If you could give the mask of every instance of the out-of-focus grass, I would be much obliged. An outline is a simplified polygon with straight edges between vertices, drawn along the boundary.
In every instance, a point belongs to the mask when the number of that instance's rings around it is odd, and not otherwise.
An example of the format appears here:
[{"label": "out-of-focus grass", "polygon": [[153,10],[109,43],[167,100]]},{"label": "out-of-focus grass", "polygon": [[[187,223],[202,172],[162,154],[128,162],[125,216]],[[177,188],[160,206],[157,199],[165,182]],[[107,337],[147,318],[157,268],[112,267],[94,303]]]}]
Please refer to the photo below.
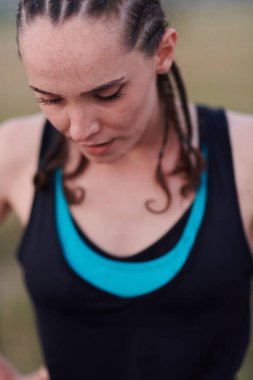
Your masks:
[{"label": "out-of-focus grass", "polygon": [[[230,8],[223,9],[188,9],[172,10],[170,17],[179,34],[177,60],[186,80],[188,91],[192,100],[213,105],[220,105],[243,112],[253,112],[253,77],[252,73],[253,61],[253,25],[252,21],[253,7]],[[40,351],[35,332],[32,310],[24,289],[21,271],[15,263],[15,248],[21,232],[20,227],[16,219],[12,216],[0,227],[0,350],[16,364],[23,371],[29,370],[40,363]],[[27,86],[22,66],[18,59],[15,44],[15,30],[14,25],[0,25],[0,44],[1,48],[0,63],[0,121],[10,117],[37,111],[37,107]],[[252,380],[253,366],[253,346],[248,355],[240,376],[240,380]]]},{"label": "out-of-focus grass", "polygon": [[252,21],[253,7],[232,7],[223,9],[218,7],[206,9],[201,8],[195,9],[190,13],[184,10],[180,10],[172,12],[172,21],[179,33],[177,61],[182,69],[187,85],[191,99],[197,102],[205,102],[211,105],[221,105],[231,109],[238,110],[242,112],[253,112],[253,78],[252,74],[253,58],[253,25]]},{"label": "out-of-focus grass", "polygon": [[0,44],[1,48],[0,63],[1,70],[0,71],[0,122],[10,117],[36,112],[38,109],[31,92],[27,85],[26,79],[22,64],[18,57],[15,39],[15,26],[12,24],[6,24],[2,23],[0,27]]},{"label": "out-of-focus grass", "polygon": [[31,369],[36,366],[41,362],[40,351],[35,331],[33,316],[30,303],[25,292],[23,282],[22,273],[19,266],[14,263],[15,256],[14,252],[18,241],[21,237],[22,231],[18,222],[13,214],[9,216],[0,229],[0,321],[0,351],[21,369],[25,371]]}]

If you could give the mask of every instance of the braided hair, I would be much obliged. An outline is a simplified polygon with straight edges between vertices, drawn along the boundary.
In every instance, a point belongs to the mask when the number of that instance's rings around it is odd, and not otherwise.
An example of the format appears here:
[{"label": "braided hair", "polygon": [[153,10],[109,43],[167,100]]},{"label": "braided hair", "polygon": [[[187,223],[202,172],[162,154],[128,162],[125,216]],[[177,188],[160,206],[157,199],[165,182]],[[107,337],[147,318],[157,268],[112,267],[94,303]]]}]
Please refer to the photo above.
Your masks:
[{"label": "braided hair", "polygon": [[[122,45],[129,51],[137,49],[147,56],[154,55],[168,24],[159,0],[20,0],[18,5],[17,18],[17,42],[19,39],[19,35],[23,28],[31,23],[39,16],[47,17],[55,26],[77,15],[98,18],[104,15],[122,15],[123,24]],[[165,176],[180,174],[184,176],[185,181],[180,193],[185,196],[198,188],[200,181],[200,174],[204,167],[204,161],[199,150],[192,146],[192,124],[189,112],[187,93],[178,67],[174,61],[169,74],[161,74],[157,76],[157,83],[159,95],[165,106],[165,126],[163,138],[159,153],[155,175],[158,183],[166,196],[166,204],[162,209],[158,210],[152,207],[153,200],[147,200],[144,206],[152,213],[163,213],[169,208],[171,201],[171,195]],[[43,190],[47,183],[48,174],[57,167],[63,167],[68,159],[67,140],[63,135],[59,135],[55,143],[47,153],[42,167],[39,168],[34,178],[34,182],[37,190]],[[168,139],[169,127],[174,128],[180,144],[180,156],[176,167],[171,173],[162,173],[162,163],[165,149]],[[85,194],[84,189],[81,193],[67,188],[66,179],[72,178],[84,171],[88,164],[88,160],[82,155],[78,164],[74,171],[70,173],[64,173],[63,178],[64,192],[70,204],[82,202]],[[176,106],[175,89],[178,95],[186,128],[182,128]]]}]

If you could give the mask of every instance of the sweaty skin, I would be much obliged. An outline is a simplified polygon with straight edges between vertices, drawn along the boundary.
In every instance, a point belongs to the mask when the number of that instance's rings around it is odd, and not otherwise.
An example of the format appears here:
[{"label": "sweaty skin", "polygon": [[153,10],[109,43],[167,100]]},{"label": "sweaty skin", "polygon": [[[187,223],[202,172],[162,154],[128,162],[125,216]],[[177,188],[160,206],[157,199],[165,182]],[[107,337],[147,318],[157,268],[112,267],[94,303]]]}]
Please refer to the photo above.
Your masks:
[{"label": "sweaty skin", "polygon": [[[195,194],[183,199],[179,191],[183,180],[175,176],[168,179],[173,201],[168,211],[158,216],[148,212],[143,206],[146,199],[154,199],[158,208],[164,204],[164,196],[153,178],[164,126],[162,114],[163,107],[159,101],[156,84],[157,75],[169,71],[174,58],[176,35],[174,29],[168,29],[161,42],[158,52],[154,57],[146,58],[137,50],[127,54],[123,51],[118,38],[119,27],[117,20],[95,24],[83,23],[82,19],[75,18],[57,27],[44,19],[37,20],[25,29],[20,39],[21,56],[27,73],[29,85],[34,89],[43,114],[9,120],[0,129],[0,220],[3,220],[10,210],[14,210],[24,226],[28,223],[34,193],[33,176],[36,169],[39,149],[45,117],[62,133],[69,139],[70,157],[66,169],[74,167],[80,155],[85,155],[90,162],[88,170],[70,183],[72,187],[80,186],[85,188],[87,196],[84,203],[78,206],[71,206],[71,212],[79,225],[96,244],[115,255],[128,256],[150,245],[173,226],[193,201]],[[227,111],[233,155],[236,183],[243,225],[249,244],[253,248],[253,152],[252,148],[253,134],[253,117]],[[5,361],[0,359],[0,378],[16,380],[48,380],[48,375],[44,368],[29,376],[21,376]],[[173,169],[178,156],[179,145],[175,133],[171,130],[165,152],[163,167],[167,172]],[[194,145],[198,146],[197,120],[195,107],[190,105],[194,129]],[[118,80],[116,85],[94,91],[100,86]],[[85,55],[83,48],[85,40]]]}]

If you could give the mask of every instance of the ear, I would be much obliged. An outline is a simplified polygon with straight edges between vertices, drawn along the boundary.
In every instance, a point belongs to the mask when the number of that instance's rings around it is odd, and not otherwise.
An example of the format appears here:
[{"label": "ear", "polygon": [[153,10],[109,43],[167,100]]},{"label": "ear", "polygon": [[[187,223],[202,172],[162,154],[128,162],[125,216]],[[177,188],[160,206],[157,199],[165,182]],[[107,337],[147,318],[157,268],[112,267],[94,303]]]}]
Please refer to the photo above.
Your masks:
[{"label": "ear", "polygon": [[176,30],[172,28],[168,28],[163,35],[163,36],[161,40],[155,57],[156,61],[156,70],[157,74],[163,74],[168,73],[174,60],[176,42],[177,40],[177,35]]}]

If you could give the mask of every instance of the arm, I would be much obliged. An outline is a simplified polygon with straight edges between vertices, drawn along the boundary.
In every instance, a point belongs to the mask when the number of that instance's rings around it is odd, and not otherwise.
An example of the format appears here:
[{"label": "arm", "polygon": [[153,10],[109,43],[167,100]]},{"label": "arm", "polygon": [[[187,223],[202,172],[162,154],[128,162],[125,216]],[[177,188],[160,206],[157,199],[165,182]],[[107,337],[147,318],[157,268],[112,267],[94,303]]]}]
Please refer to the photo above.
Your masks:
[{"label": "arm", "polygon": [[9,120],[0,125],[0,224],[4,219],[10,210],[14,211],[18,217],[22,225],[26,224],[29,214],[34,192],[33,181],[33,176],[36,170],[37,166],[38,155],[44,123],[44,116],[40,114],[33,115]]},{"label": "arm", "polygon": [[7,145],[6,137],[5,128],[4,124],[0,126],[0,224],[1,224],[7,215],[10,210],[10,206],[9,206],[6,193],[7,191],[8,184],[6,184],[6,179],[8,182],[8,178],[6,178],[6,171],[9,169],[6,166],[8,159],[8,157],[6,157],[6,143]]},{"label": "arm", "polygon": [[18,374],[14,368],[0,355],[0,379],[7,380],[11,380],[18,379]]},{"label": "arm", "polygon": [[12,191],[16,186],[16,181],[18,174],[22,168],[22,149],[25,150],[25,144],[21,136],[20,129],[21,131],[19,119],[11,119],[13,120],[8,120],[0,125],[0,223],[4,221],[5,218],[12,209],[14,209],[11,195]]},{"label": "arm", "polygon": [[239,203],[243,223],[246,236],[250,247],[253,249],[253,151],[252,147],[253,141],[253,115],[245,115],[229,111],[227,114],[229,125],[232,150],[233,155],[235,178]]},{"label": "arm", "polygon": [[[6,122],[0,125],[0,225],[12,209],[15,211],[20,208],[16,206],[20,203],[24,203],[24,195],[19,201],[13,192],[13,188],[21,188],[19,179],[25,177],[30,170],[26,170],[27,162],[34,162],[34,166],[36,163],[36,150],[38,146],[40,138],[40,128],[36,128],[36,123],[38,127],[42,120],[41,116],[31,117],[33,118],[14,119]],[[49,376],[47,371],[43,366],[32,374],[26,375],[22,375],[0,354],[0,380],[49,380]],[[32,140],[29,141],[30,136],[32,136]],[[34,147],[34,151],[29,148]],[[24,184],[29,176],[24,180]]]},{"label": "arm", "polygon": [[45,367],[42,367],[33,373],[28,375],[22,375],[16,371],[16,370],[4,357],[0,355],[0,379],[3,380],[50,380],[49,375]]}]

